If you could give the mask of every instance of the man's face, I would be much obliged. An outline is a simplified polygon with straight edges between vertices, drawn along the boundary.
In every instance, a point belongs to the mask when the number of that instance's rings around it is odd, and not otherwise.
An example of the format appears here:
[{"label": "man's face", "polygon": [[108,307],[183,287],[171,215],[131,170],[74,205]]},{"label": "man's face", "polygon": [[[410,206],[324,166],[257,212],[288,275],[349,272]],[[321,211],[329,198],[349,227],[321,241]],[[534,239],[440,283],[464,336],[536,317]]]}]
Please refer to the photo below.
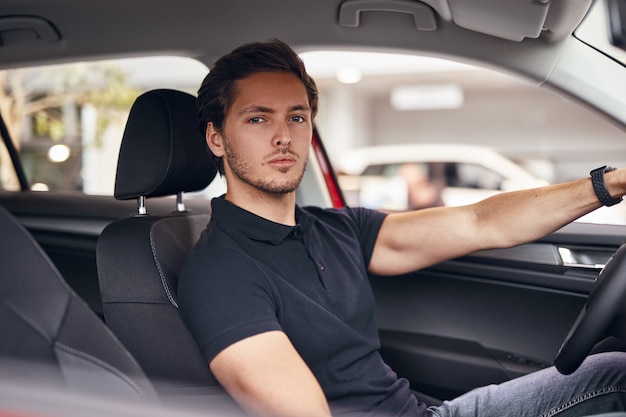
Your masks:
[{"label": "man's face", "polygon": [[306,90],[302,82],[294,74],[278,72],[260,72],[236,82],[236,96],[226,115],[222,131],[217,133],[210,124],[207,133],[207,140],[214,154],[223,157],[225,170],[229,191],[235,186],[273,194],[289,193],[295,191],[302,178],[307,160],[312,131],[311,111]]}]

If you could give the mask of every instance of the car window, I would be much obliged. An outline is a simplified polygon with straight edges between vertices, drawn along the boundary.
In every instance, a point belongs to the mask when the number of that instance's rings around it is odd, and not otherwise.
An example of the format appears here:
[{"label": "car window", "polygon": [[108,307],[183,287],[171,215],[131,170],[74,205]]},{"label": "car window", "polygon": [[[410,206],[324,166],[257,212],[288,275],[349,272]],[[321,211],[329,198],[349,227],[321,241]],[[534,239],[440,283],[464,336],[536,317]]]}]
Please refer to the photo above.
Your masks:
[{"label": "car window", "polygon": [[[8,129],[17,148],[31,189],[43,191],[74,191],[100,195],[113,195],[117,156],[125,124],[131,105],[139,94],[154,88],[173,88],[194,94],[207,72],[206,66],[192,59],[177,57],[146,57],[133,59],[112,60],[5,70],[0,72],[0,108]],[[7,155],[4,151],[0,156],[0,187],[4,190],[17,190],[19,187]]]},{"label": "car window", "polygon": [[[94,195],[113,195],[117,158],[126,120],[133,102],[142,93],[155,88],[171,88],[195,94],[208,70],[206,66],[192,59],[177,57],[143,57],[138,58],[27,68],[0,71],[0,109],[19,153],[30,188],[37,191],[63,192],[71,191]],[[300,205],[332,206],[321,168],[316,158],[311,157],[297,196]],[[0,190],[18,191],[20,186],[6,149],[3,144],[0,148]],[[210,198],[223,194],[227,188],[222,177],[216,176],[215,180],[204,190],[187,194],[189,198]]]},{"label": "car window", "polygon": [[478,188],[492,190],[501,190],[503,178],[500,174],[490,169],[480,165],[471,163],[455,162],[444,162],[418,163],[407,161],[407,162],[388,164],[376,164],[368,166],[363,173],[364,176],[381,176],[390,178],[400,175],[408,168],[415,168],[421,171],[427,177],[429,181],[440,183],[444,186],[449,187]]},{"label": "car window", "polygon": [[12,163],[6,146],[5,145],[4,141],[0,141],[0,190],[5,190],[16,191],[20,189],[19,182],[17,175]]},{"label": "car window", "polygon": [[[606,1],[596,1],[593,5],[585,19],[574,33],[578,38],[611,57],[616,61],[621,63],[626,66],[626,51],[616,46],[612,45],[611,41],[612,35],[610,34],[620,26],[618,19],[614,18],[612,20],[616,27],[609,30],[605,29],[609,26],[609,13]],[[625,39],[615,39],[615,41],[623,43]],[[617,7],[617,1],[613,2]]]},{"label": "car window", "polygon": [[[603,165],[626,166],[625,134],[607,120],[565,97],[508,74],[455,61],[431,57],[341,51],[302,53],[308,69],[317,81],[320,93],[320,110],[316,122],[349,204],[384,209],[403,210],[411,208],[408,182],[399,180],[400,166],[409,162],[420,169],[413,170],[413,177],[427,175],[431,205],[467,204],[497,192],[565,181],[587,175],[591,169]],[[204,65],[191,59],[172,57],[154,57],[17,69],[0,71],[0,108],[19,151],[31,188],[35,190],[72,191],[111,196],[113,190],[117,155],[128,110],[138,94],[153,88],[174,88],[194,94],[207,71]],[[0,190],[19,190],[18,182],[4,147],[0,146]],[[626,224],[624,209],[619,205],[597,211],[583,220],[604,223]],[[343,162],[361,148],[373,148],[353,173]],[[318,189],[320,173],[311,163],[304,182],[307,189]],[[224,183],[219,178],[199,197],[211,197],[225,191]],[[301,192],[298,200],[304,204],[328,205],[325,199],[307,197],[312,193]],[[388,145],[398,146],[390,155],[379,150]],[[361,178],[367,169],[368,181]]]},{"label": "car window", "polygon": [[[419,207],[411,202],[412,185],[399,174],[405,164],[413,165],[411,181],[418,182],[426,196],[424,206],[469,204],[499,192],[563,182],[587,176],[592,169],[605,165],[626,167],[626,148],[623,131],[606,118],[570,98],[509,73],[437,57],[353,51],[316,51],[302,53],[305,64],[317,82],[320,93],[320,108],[316,123],[335,167],[348,204],[387,210],[405,210]],[[588,222],[626,224],[626,210],[623,204],[608,208],[603,208],[581,219]],[[424,178],[431,182],[424,187]]]},{"label": "car window", "polygon": [[446,186],[492,190],[502,190],[502,185],[503,177],[499,174],[483,166],[477,164],[465,163],[460,163],[456,164],[446,164]]}]

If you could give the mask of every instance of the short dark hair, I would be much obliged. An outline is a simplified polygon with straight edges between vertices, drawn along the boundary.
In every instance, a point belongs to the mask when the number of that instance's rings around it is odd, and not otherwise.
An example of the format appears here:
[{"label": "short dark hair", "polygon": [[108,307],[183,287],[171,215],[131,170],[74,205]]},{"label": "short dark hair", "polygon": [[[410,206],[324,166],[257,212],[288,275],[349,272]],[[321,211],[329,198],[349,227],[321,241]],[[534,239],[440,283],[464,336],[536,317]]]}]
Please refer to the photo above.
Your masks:
[{"label": "short dark hair", "polygon": [[[307,92],[312,118],[316,116],[318,104],[318,91],[314,80],[307,74],[304,64],[292,48],[282,41],[277,39],[272,39],[262,42],[254,42],[245,44],[235,49],[215,62],[209,73],[204,79],[198,92],[197,105],[200,131],[205,136],[208,122],[212,122],[217,130],[222,130],[226,113],[234,101],[235,95],[235,82],[259,72],[283,72],[295,74],[303,83]],[[222,158],[215,157],[220,174],[224,174]]]}]

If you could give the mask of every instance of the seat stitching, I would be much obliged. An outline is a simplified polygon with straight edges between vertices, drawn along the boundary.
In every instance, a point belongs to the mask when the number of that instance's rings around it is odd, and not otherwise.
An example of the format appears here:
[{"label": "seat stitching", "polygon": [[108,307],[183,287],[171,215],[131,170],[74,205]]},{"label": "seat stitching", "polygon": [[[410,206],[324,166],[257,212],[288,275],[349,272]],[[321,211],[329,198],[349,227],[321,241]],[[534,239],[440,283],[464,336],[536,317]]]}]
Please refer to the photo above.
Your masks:
[{"label": "seat stitching", "polygon": [[154,240],[154,226],[150,228],[150,242],[153,258],[157,267],[161,281],[163,287],[170,302],[174,307],[179,308],[170,291],[169,287],[165,278],[165,275],[163,271],[160,263],[158,257]]},{"label": "seat stitching", "polygon": [[148,402],[148,396],[144,392],[139,385],[134,382],[130,377],[118,369],[111,365],[94,356],[66,345],[56,340],[55,346],[68,353],[75,355],[91,362],[111,372],[123,380],[133,388],[145,402]]}]

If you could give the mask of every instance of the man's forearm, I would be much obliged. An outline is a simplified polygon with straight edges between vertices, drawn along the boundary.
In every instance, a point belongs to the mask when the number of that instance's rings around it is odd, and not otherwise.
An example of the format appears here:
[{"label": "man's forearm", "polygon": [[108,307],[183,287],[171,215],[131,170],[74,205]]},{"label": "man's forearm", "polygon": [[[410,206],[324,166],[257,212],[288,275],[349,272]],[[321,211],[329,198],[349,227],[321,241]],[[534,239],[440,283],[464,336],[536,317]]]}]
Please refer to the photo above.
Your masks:
[{"label": "man's forearm", "polygon": [[[538,188],[500,194],[476,204],[477,216],[479,220],[477,229],[485,232],[479,235],[487,247],[508,247],[534,240],[544,236],[588,213],[602,206],[589,177],[575,181]],[[625,180],[626,170],[617,170],[605,174],[604,178],[607,190],[611,197],[620,197],[626,193]]]}]

